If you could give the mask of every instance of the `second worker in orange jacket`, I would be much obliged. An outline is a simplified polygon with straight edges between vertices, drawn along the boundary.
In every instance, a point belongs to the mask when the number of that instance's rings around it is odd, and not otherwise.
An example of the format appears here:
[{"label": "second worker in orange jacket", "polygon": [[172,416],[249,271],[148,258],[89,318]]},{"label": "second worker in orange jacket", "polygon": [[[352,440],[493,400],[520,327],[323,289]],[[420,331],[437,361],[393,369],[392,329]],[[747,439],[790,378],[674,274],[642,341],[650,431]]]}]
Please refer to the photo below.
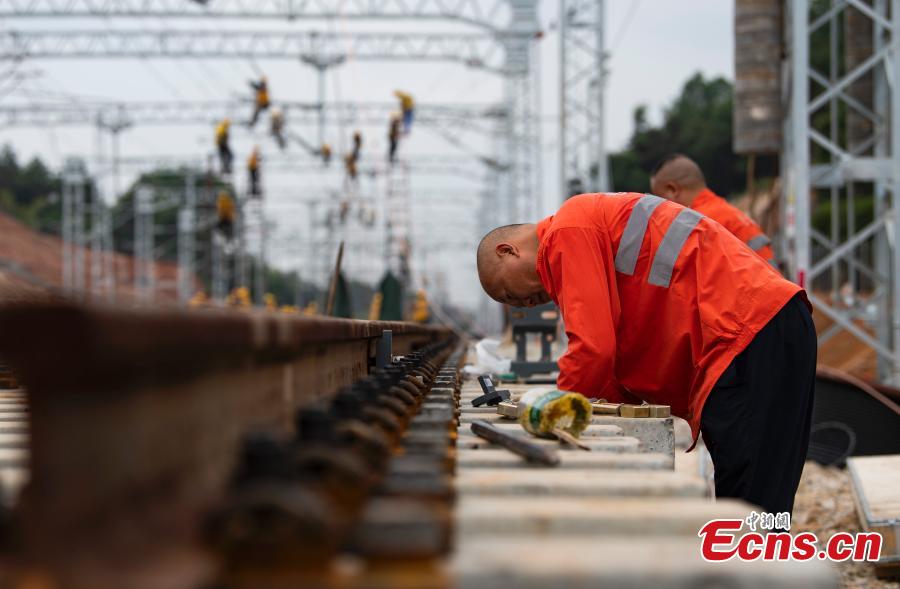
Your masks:
[{"label": "second worker in orange jacket", "polygon": [[778,273],[725,228],[697,212],[656,196],[631,193],[603,194],[578,195],[565,202],[556,214],[537,223],[499,227],[484,237],[477,250],[477,265],[482,286],[493,299],[514,306],[532,306],[553,300],[561,309],[570,345],[559,361],[558,388],[614,402],[645,401],[670,405],[674,414],[689,421],[695,441],[700,431],[714,461],[717,496],[740,497],[773,512],[790,511],[807,451],[816,357],[816,338],[805,293]]},{"label": "second worker in orange jacket", "polygon": [[765,260],[775,267],[774,255],[770,246],[770,239],[766,236],[761,227],[746,214],[723,198],[717,195],[706,186],[705,178],[700,168],[693,160],[682,154],[672,154],[661,160],[651,172],[651,193],[695,210],[721,224]]}]

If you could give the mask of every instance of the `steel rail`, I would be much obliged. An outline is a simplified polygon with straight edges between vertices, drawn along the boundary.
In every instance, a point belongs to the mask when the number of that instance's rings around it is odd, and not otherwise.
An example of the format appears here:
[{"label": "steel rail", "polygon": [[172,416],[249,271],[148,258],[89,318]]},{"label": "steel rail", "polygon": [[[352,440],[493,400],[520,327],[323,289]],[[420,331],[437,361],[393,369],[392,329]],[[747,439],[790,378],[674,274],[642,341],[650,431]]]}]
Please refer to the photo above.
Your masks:
[{"label": "steel rail", "polygon": [[447,328],[407,323],[318,318],[259,311],[155,309],[79,306],[62,301],[11,306],[0,311],[0,352],[28,390],[30,433],[30,480],[20,503],[28,556],[59,572],[70,562],[85,562],[123,547],[152,561],[164,545],[169,553],[187,554],[196,549],[208,508],[223,498],[241,441],[247,433],[261,429],[291,435],[296,409],[332,395],[371,372],[384,330],[391,330],[393,354],[404,353],[455,337]]}]

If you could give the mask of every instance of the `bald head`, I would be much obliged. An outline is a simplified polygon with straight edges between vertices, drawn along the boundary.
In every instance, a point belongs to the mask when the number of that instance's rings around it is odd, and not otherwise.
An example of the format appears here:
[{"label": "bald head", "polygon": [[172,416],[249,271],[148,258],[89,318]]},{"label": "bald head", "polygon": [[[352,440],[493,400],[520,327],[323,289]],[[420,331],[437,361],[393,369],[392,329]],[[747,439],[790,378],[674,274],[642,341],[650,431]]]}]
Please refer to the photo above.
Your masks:
[{"label": "bald head", "polygon": [[495,253],[496,246],[505,241],[513,240],[523,224],[512,224],[495,228],[486,234],[479,243],[477,251],[477,265],[480,277],[484,271],[488,271],[498,264],[500,259]]},{"label": "bald head", "polygon": [[697,194],[706,188],[705,178],[699,166],[690,158],[681,154],[673,154],[658,162],[651,174],[651,192],[654,194],[689,207]]},{"label": "bald head", "polygon": [[476,255],[479,278],[483,288],[490,297],[500,302],[514,306],[532,306],[547,302],[551,299],[543,287],[536,269],[536,261],[539,244],[535,224],[517,224],[498,227],[484,236],[479,244]]}]

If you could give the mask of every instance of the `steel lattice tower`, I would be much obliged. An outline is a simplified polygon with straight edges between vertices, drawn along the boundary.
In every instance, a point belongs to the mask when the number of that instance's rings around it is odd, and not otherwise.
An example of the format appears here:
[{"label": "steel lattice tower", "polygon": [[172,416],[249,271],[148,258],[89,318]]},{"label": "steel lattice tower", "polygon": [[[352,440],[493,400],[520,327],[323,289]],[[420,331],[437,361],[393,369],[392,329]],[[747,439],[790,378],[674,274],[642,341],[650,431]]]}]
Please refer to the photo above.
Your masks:
[{"label": "steel lattice tower", "polygon": [[[806,288],[816,309],[835,323],[819,336],[820,344],[844,329],[876,351],[882,379],[900,384],[900,256],[896,255],[895,232],[900,225],[900,91],[900,0],[850,0],[823,4],[824,12],[813,14],[816,4],[808,0],[790,0],[785,15],[791,85],[784,126],[782,219],[784,224],[780,246],[790,277]],[[813,209],[830,200],[828,234],[813,227]],[[856,215],[858,203],[869,194],[873,200],[873,218],[864,224]],[[811,51],[812,42],[821,43],[828,40],[827,64]],[[840,281],[851,291],[849,297],[823,296],[830,286],[834,293]],[[854,55],[848,54],[848,31],[856,31]],[[871,91],[865,90],[865,78],[871,78]]]},{"label": "steel lattice tower", "polygon": [[608,163],[605,142],[604,105],[606,65],[604,39],[605,0],[560,0],[559,30],[560,54],[560,188],[563,199],[580,192],[601,192],[610,190]]}]

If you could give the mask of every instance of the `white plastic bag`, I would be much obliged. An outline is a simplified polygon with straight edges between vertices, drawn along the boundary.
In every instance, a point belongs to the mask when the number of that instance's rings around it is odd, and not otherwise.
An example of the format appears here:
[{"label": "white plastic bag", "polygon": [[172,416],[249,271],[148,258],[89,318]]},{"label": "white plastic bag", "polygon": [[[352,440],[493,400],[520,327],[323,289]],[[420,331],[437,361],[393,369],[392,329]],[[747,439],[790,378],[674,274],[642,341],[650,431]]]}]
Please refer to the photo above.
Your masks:
[{"label": "white plastic bag", "polygon": [[475,345],[476,357],[476,363],[467,365],[463,368],[466,374],[474,375],[488,373],[501,374],[510,372],[511,363],[511,359],[502,357],[498,352],[500,341],[493,339],[482,339]]}]

